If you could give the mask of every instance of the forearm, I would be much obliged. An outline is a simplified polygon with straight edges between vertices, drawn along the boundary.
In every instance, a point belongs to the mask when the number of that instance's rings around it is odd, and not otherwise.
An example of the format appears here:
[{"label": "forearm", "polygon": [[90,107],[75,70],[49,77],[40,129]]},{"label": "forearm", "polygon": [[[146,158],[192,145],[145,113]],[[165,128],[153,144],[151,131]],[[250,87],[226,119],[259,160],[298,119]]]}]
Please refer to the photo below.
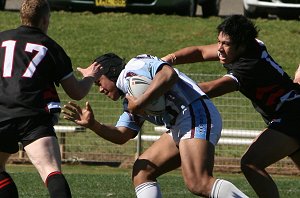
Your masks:
[{"label": "forearm", "polygon": [[169,54],[162,58],[164,60],[172,64],[173,65],[199,62],[208,61],[219,60],[217,54],[217,49],[218,49],[216,44],[211,44],[213,45],[199,46],[192,46],[184,48],[181,49]]},{"label": "forearm", "polygon": [[223,87],[217,88],[219,87],[215,88],[214,88],[210,86],[210,82],[201,82],[203,83],[198,83],[198,85],[201,89],[209,98],[213,98],[224,95],[225,94],[231,91],[228,91],[222,88]]},{"label": "forearm", "polygon": [[83,79],[79,80],[76,79],[73,75],[68,78],[62,81],[61,84],[63,88],[69,97],[74,100],[80,100],[86,96],[94,83],[95,79],[94,77],[84,77]]},{"label": "forearm", "polygon": [[199,62],[201,61],[201,57],[199,57],[199,53],[197,47],[195,46],[190,46],[192,47],[187,47],[174,52],[169,54],[162,58],[164,60],[172,64],[172,65],[188,63]]},{"label": "forearm", "polygon": [[198,83],[198,85],[204,93],[205,93],[211,98],[221,96],[227,93],[233,92],[238,90],[238,83],[230,77],[224,76],[218,79],[206,82],[202,82]]},{"label": "forearm", "polygon": [[94,85],[95,79],[94,77],[84,77],[83,79],[79,80],[78,79],[77,86],[77,96],[79,99],[80,100],[86,96],[89,92],[92,86]]},{"label": "forearm", "polygon": [[142,94],[140,100],[144,102],[142,102],[140,107],[142,108],[146,105],[150,103],[152,101],[157,99],[161,96],[174,85],[177,81],[179,77],[178,76],[174,69],[168,65],[164,65],[161,70],[157,72],[153,80],[147,90]]},{"label": "forearm", "polygon": [[100,123],[98,121],[94,121],[94,122],[90,128],[89,126],[89,129],[96,133],[99,136],[104,139],[116,144],[123,144],[127,142],[127,141],[131,139],[126,133],[123,133],[114,126],[111,126]]},{"label": "forearm", "polygon": [[73,74],[71,75],[67,78],[62,80],[60,83],[67,94],[68,96],[74,100],[80,100],[86,96],[90,90],[95,81],[96,80],[100,77],[101,73],[100,71],[101,65],[95,62],[88,67],[83,69],[83,68],[78,67],[77,70],[82,74],[83,78],[79,81]]}]

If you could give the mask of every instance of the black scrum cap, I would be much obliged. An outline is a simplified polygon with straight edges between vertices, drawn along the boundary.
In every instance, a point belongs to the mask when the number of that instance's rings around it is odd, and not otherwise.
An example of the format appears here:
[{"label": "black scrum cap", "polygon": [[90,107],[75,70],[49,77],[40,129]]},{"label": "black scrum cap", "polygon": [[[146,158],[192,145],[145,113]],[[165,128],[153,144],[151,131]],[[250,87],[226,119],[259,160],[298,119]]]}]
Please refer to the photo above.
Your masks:
[{"label": "black scrum cap", "polygon": [[101,74],[106,76],[111,80],[115,82],[116,82],[119,75],[124,68],[124,67],[126,64],[124,60],[115,54],[113,53],[108,53],[98,57],[93,61],[99,63],[102,65]]}]

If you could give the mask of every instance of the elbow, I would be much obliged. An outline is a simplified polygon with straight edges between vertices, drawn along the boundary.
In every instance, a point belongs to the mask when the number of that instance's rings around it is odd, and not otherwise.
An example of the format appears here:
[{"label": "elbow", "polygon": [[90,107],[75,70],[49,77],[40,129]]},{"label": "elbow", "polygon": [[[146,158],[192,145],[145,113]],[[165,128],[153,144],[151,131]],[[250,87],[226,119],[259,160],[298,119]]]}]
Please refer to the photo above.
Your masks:
[{"label": "elbow", "polygon": [[202,83],[204,82],[200,82],[199,84],[198,82],[198,85],[204,93],[208,95],[210,88],[211,87],[207,86],[206,82]]},{"label": "elbow", "polygon": [[210,98],[214,98],[220,96],[213,93],[208,92],[206,95]]},{"label": "elbow", "polygon": [[215,89],[213,89],[213,87],[206,83],[198,83],[198,85],[205,94],[210,98],[216,97],[218,95],[215,93]]},{"label": "elbow", "polygon": [[123,145],[129,141],[130,139],[131,141],[131,133],[123,133],[119,134],[119,135],[115,137],[114,142],[114,143],[119,145]]},{"label": "elbow", "polygon": [[123,145],[129,141],[129,139],[121,138],[112,142],[119,145]]},{"label": "elbow", "polygon": [[203,93],[205,93],[209,98],[213,98],[218,96],[213,93],[214,92],[207,91]]}]

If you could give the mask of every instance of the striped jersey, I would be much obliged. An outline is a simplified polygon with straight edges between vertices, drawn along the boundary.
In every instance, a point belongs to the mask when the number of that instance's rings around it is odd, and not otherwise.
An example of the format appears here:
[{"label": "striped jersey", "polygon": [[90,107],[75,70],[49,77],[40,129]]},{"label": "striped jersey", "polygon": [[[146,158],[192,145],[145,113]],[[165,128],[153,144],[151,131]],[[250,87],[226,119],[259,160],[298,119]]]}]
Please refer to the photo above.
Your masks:
[{"label": "striped jersey", "polygon": [[[165,113],[161,116],[135,116],[131,114],[126,111],[127,105],[127,99],[124,100],[124,113],[120,117],[118,122],[116,126],[124,126],[132,129],[136,131],[140,131],[141,124],[145,119],[157,125],[164,125],[169,128],[174,123],[178,113],[182,111],[189,105],[194,101],[202,97],[206,97],[205,93],[198,87],[196,83],[187,76],[176,69],[175,70],[179,76],[179,80],[173,85],[173,87],[164,94],[166,102],[166,108]],[[116,84],[119,89],[124,93],[128,93],[128,83],[127,79],[133,76],[138,76],[136,75],[144,76],[152,80],[155,76],[162,66],[168,64],[168,63],[161,60],[157,57],[145,54],[143,54],[131,59],[126,65],[124,69],[119,76]]]}]

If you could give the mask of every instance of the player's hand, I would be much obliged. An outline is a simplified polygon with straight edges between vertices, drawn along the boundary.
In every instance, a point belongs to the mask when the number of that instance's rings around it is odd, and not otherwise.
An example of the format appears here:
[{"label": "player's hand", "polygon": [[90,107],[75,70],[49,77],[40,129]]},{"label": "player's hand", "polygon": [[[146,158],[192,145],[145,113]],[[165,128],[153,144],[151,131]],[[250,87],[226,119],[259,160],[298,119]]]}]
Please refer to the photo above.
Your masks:
[{"label": "player's hand", "polygon": [[85,68],[78,67],[77,69],[83,76],[84,77],[93,77],[95,81],[96,80],[100,78],[99,77],[101,76],[101,64],[97,63],[98,62],[93,62],[89,67]]},{"label": "player's hand", "polygon": [[86,104],[85,108],[82,108],[75,103],[73,102],[69,102],[68,104],[64,105],[64,109],[62,111],[64,120],[65,119],[71,121],[81,126],[88,128],[92,127],[95,121],[93,111],[88,101]]},{"label": "player's hand", "polygon": [[145,115],[143,114],[145,114],[143,110],[143,109],[140,108],[140,104],[138,99],[134,97],[127,94],[126,97],[126,98],[128,101],[128,111],[133,114]]},{"label": "player's hand", "polygon": [[174,65],[176,62],[176,57],[174,53],[170,54],[169,54],[161,58],[161,60],[162,60],[169,63]]},{"label": "player's hand", "polygon": [[300,63],[298,67],[298,68],[295,73],[294,83],[296,83],[300,84]]}]

